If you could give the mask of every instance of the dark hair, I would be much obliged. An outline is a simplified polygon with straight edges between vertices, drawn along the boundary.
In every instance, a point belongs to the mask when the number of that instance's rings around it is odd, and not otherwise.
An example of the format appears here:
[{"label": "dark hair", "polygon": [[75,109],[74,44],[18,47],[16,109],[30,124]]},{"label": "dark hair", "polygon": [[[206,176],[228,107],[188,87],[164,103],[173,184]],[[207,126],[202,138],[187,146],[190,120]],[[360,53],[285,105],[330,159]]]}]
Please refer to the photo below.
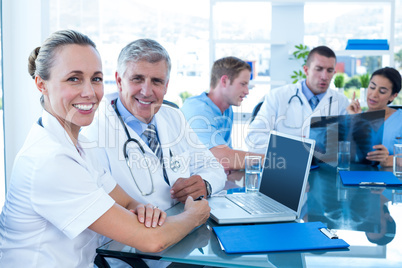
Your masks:
[{"label": "dark hair", "polygon": [[127,66],[127,62],[134,62],[145,61],[151,63],[156,63],[165,60],[167,67],[167,76],[169,79],[171,67],[171,61],[168,53],[165,48],[156,41],[149,39],[139,39],[130,43],[122,49],[118,57],[117,70],[120,75],[123,76],[126,70]]},{"label": "dark hair", "polygon": [[[386,223],[386,230],[384,236],[378,239],[373,239],[368,236],[366,232],[366,235],[367,239],[372,243],[374,243],[378,245],[385,245],[389,243],[394,239],[396,232],[396,224],[394,220],[390,221],[387,220]],[[390,214],[389,210],[388,209],[384,204],[383,207],[384,214]]]},{"label": "dark hair", "polygon": [[317,47],[316,47],[310,51],[306,61],[306,65],[309,66],[311,62],[314,55],[317,54],[324,56],[328,58],[335,58],[336,61],[336,56],[333,50],[326,46],[319,46]]},{"label": "dark hair", "polygon": [[399,93],[401,89],[401,79],[402,81],[401,74],[397,70],[391,67],[385,67],[375,71],[371,76],[371,80],[374,76],[379,75],[380,75],[388,79],[392,84],[392,95],[396,93]]},{"label": "dark hair", "polygon": [[224,57],[214,62],[211,71],[210,88],[212,89],[216,87],[218,83],[218,82],[223,75],[227,75],[231,83],[237,78],[240,72],[244,70],[249,70],[251,73],[251,66],[246,62],[238,58],[234,57]]},{"label": "dark hair", "polygon": [[50,70],[53,66],[55,53],[57,49],[63,46],[71,44],[86,45],[91,46],[96,49],[95,43],[87,36],[76,31],[72,30],[62,30],[53,33],[45,40],[41,47],[38,47],[33,50],[29,56],[28,61],[28,71],[31,76],[34,80],[36,75],[39,75],[42,79],[47,80],[50,78]]}]

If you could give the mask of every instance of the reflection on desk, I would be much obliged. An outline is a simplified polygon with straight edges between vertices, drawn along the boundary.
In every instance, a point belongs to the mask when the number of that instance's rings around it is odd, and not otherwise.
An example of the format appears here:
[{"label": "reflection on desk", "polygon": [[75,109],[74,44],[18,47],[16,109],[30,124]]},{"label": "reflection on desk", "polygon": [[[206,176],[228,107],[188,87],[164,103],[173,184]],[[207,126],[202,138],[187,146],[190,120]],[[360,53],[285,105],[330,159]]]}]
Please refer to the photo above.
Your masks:
[{"label": "reflection on desk", "polygon": [[[369,242],[367,234],[380,235],[381,228],[382,219],[387,219],[387,213],[383,209],[383,204],[387,207],[396,225],[402,225],[402,204],[393,201],[393,196],[399,193],[392,189],[385,189],[379,190],[375,188],[346,187],[342,185],[335,168],[320,163],[320,168],[310,172],[308,193],[302,217],[306,221],[321,221],[327,224],[329,228],[334,228],[342,239],[350,244],[349,251],[323,251],[283,252],[271,254],[227,254],[222,251],[215,236],[206,225],[202,226],[175,245],[158,254],[152,254],[140,252],[132,248],[113,241],[99,248],[98,253],[105,255],[129,257],[134,258],[151,258],[174,262],[224,267],[326,267],[330,264],[334,267],[402,267],[402,234],[397,232],[394,238],[383,245],[379,245],[375,242]],[[376,170],[375,167],[364,165],[352,165],[351,170]],[[211,227],[215,224],[211,219],[207,222]],[[269,236],[266,241],[269,243]]]}]

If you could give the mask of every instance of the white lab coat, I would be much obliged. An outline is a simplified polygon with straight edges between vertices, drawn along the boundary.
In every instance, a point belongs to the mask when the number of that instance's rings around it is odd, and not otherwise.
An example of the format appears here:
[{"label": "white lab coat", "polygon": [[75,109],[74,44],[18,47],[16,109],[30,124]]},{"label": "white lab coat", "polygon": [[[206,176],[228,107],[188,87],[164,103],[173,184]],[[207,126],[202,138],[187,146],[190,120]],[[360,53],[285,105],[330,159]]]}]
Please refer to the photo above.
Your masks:
[{"label": "white lab coat", "polygon": [[[143,192],[150,193],[152,188],[151,177],[153,181],[155,192],[148,196],[143,196],[136,185],[131,175],[123,153],[123,145],[128,140],[124,129],[111,105],[111,101],[118,97],[117,92],[106,96],[100,106],[97,116],[91,125],[83,129],[82,133],[91,141],[87,146],[104,148],[104,155],[99,156],[101,162],[110,168],[110,172],[117,182],[127,193],[138,201],[144,203],[151,203],[162,209],[167,209],[177,202],[171,199],[170,189],[179,177],[187,178],[193,175],[199,175],[211,184],[213,192],[221,191],[225,185],[226,175],[223,168],[209,150],[199,141],[197,136],[189,126],[180,110],[169,106],[163,105],[155,115],[155,119],[163,154],[164,162],[170,186],[164,181],[162,168],[158,158],[138,135],[131,128],[127,126],[130,136],[140,142],[145,151],[145,155],[142,154],[138,146],[133,143],[132,149],[129,149],[130,163],[135,180]],[[180,167],[176,172],[171,169],[171,159],[179,161]],[[149,162],[149,172],[147,167],[145,157]],[[174,156],[170,158],[170,151]]]},{"label": "white lab coat", "polygon": [[[342,115],[347,113],[345,108],[350,104],[345,95],[339,93],[329,88],[313,112],[302,90],[301,80],[296,84],[291,84],[271,90],[268,94],[265,95],[263,103],[254,121],[249,125],[248,134],[246,138],[246,144],[251,152],[265,153],[267,148],[268,134],[270,130],[274,130],[296,136],[303,137],[309,137],[310,125],[310,118],[316,116]],[[293,97],[289,105],[288,101],[296,94],[298,88],[298,95],[303,103],[303,106],[297,97]]]},{"label": "white lab coat", "polygon": [[42,127],[35,123],[15,160],[6,202],[0,217],[0,267],[94,267],[95,249],[101,245],[101,235],[87,228],[114,205],[115,201],[108,194],[115,188],[116,182],[105,169],[98,165],[94,152],[85,150],[80,148],[83,141],[80,136],[77,146],[81,149],[79,153],[64,129],[55,117],[44,111],[42,117]]}]

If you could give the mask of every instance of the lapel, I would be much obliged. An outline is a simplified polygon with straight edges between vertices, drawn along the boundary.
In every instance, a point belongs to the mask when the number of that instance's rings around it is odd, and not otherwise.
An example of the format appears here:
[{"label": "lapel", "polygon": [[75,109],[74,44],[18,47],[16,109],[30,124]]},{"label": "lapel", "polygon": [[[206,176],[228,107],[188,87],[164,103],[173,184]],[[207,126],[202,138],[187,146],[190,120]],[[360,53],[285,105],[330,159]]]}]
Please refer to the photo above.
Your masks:
[{"label": "lapel", "polygon": [[165,159],[170,156],[169,150],[170,148],[166,145],[169,144],[168,130],[172,129],[172,123],[174,122],[167,122],[163,117],[161,113],[164,111],[162,111],[163,107],[161,107],[161,109],[155,115],[155,121],[157,126],[158,136],[162,150],[164,158]]}]

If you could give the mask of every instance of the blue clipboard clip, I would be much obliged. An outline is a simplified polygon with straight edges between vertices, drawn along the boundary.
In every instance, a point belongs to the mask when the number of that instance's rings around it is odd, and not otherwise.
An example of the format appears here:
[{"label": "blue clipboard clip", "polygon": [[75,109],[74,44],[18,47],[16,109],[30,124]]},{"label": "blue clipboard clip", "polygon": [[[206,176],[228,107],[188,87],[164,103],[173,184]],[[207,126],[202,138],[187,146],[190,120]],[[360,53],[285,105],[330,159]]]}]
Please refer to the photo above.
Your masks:
[{"label": "blue clipboard clip", "polygon": [[335,231],[331,230],[327,228],[320,228],[319,230],[330,239],[338,239],[338,237]]}]

